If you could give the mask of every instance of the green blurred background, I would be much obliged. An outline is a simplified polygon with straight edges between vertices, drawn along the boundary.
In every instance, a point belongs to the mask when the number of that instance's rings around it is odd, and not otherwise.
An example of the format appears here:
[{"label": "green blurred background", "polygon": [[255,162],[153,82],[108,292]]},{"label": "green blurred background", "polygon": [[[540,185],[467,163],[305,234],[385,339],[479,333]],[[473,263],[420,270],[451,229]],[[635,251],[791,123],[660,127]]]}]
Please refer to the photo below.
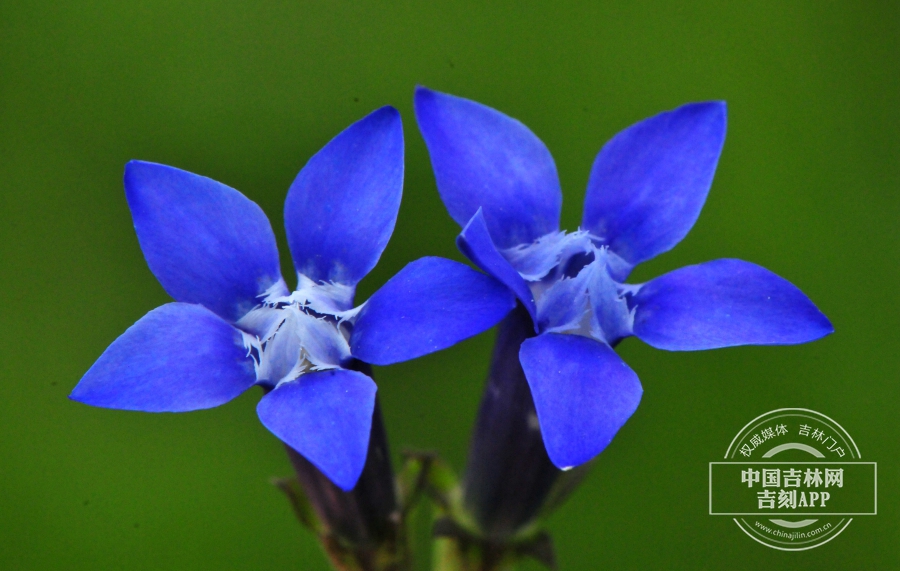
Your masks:
[{"label": "green blurred background", "polygon": [[[412,88],[417,83],[484,102],[525,122],[545,141],[556,159],[565,194],[563,227],[576,228],[590,163],[606,139],[639,119],[692,100],[727,99],[730,131],[712,191],[694,231],[675,250],[639,268],[635,282],[683,265],[720,257],[740,257],[763,265],[795,282],[834,321],[835,335],[806,346],[667,353],[627,340],[619,351],[639,374],[646,390],[640,408],[601,457],[586,484],[551,521],[561,569],[900,569],[897,394],[898,358],[898,183],[900,179],[900,4],[893,2],[514,2],[492,3],[233,2],[216,4],[154,2],[0,2],[0,555],[0,569],[298,569],[327,570],[315,540],[300,527],[268,478],[291,473],[280,445],[255,419],[256,390],[217,410],[174,416],[99,410],[68,401],[66,395],[106,346],[138,318],[169,299],[147,268],[135,238],[121,183],[123,165],[132,157],[166,163],[214,178],[241,190],[268,213],[280,241],[286,275],[291,275],[281,218],[285,190],[307,159],[342,128],[380,105],[397,105],[404,117],[407,142],[405,195],[396,231],[378,267],[361,285],[360,301],[409,261],[425,254],[461,259],[452,242],[458,229],[442,208],[412,112]],[[879,462],[880,514],[856,519],[838,539],[811,551],[785,554],[756,544],[727,519],[707,515],[707,462],[720,459],[734,434],[753,417],[779,407],[809,407],[833,417],[852,434],[866,460]],[[395,454],[405,447],[437,449],[461,470],[493,336],[489,333],[437,355],[375,371]],[[428,531],[424,513],[416,529]]]}]

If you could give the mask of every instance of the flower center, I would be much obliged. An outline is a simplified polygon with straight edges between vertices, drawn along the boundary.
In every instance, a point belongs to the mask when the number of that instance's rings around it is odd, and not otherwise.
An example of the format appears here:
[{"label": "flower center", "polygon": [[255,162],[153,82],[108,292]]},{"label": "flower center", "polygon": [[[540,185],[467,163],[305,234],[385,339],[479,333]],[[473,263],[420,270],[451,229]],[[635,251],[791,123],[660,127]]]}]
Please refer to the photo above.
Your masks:
[{"label": "flower center", "polygon": [[528,284],[536,303],[538,328],[541,333],[561,333],[582,335],[612,344],[631,334],[633,318],[626,299],[633,289],[615,278],[624,279],[630,269],[627,263],[611,251],[589,232],[579,230],[573,233],[557,232],[543,236],[531,244],[510,249],[502,252]]},{"label": "flower center", "polygon": [[242,330],[245,346],[253,359],[258,383],[273,387],[283,382],[294,380],[304,373],[341,367],[351,358],[348,342],[353,320],[359,308],[351,309],[354,287],[337,284],[316,284],[301,274],[297,290],[286,296],[286,288],[273,288],[264,294],[262,303],[239,320],[236,325]]}]

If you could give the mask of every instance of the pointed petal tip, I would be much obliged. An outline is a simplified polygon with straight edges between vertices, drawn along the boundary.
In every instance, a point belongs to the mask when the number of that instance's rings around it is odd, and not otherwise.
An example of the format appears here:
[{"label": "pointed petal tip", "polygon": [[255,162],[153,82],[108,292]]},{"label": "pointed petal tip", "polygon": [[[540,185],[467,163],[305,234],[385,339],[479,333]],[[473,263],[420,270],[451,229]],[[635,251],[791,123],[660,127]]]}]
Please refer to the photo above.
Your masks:
[{"label": "pointed petal tip", "polygon": [[146,166],[152,167],[155,166],[166,166],[159,163],[157,163],[140,159],[132,159],[127,161],[125,165],[125,170],[126,174],[129,170]]},{"label": "pointed petal tip", "polygon": [[124,169],[124,179],[126,192],[137,190],[142,187],[138,184],[143,182],[140,177],[154,171],[171,173],[177,175],[185,175],[201,179],[208,179],[208,177],[180,169],[173,166],[155,162],[138,159],[132,159],[126,162]]},{"label": "pointed petal tip", "polygon": [[818,331],[811,330],[809,340],[800,342],[801,343],[805,343],[819,340],[834,334],[835,329],[831,321],[820,311],[819,316]]},{"label": "pointed petal tip", "polygon": [[348,474],[344,476],[337,474],[329,477],[335,485],[345,492],[351,492],[356,485],[362,473],[362,468],[360,468],[359,472],[354,474]]},{"label": "pointed petal tip", "polygon": [[414,92],[414,105],[417,117],[421,111],[420,106],[425,105],[431,105],[440,100],[449,102],[454,101],[467,102],[474,103],[478,105],[482,104],[448,93],[432,89],[423,85],[416,85]]},{"label": "pointed petal tip", "polygon": [[689,116],[694,114],[696,123],[707,123],[710,127],[710,136],[717,139],[720,147],[724,145],[727,126],[727,103],[723,100],[712,100],[685,104],[667,113]]},{"label": "pointed petal tip", "polygon": [[430,120],[432,115],[437,111],[435,108],[438,104],[438,100],[443,99],[449,101],[455,99],[459,99],[458,97],[431,89],[422,85],[415,86],[413,102],[414,104],[414,114],[417,121],[420,125]]},{"label": "pointed petal tip", "polygon": [[388,127],[398,127],[402,129],[402,121],[400,113],[396,108],[390,105],[386,105],[373,111],[366,116],[360,119],[358,123],[369,122],[375,123],[380,122],[386,123]]},{"label": "pointed petal tip", "polygon": [[707,101],[692,102],[685,104],[671,110],[659,114],[658,116],[678,116],[690,121],[697,125],[705,123],[710,124],[715,127],[720,127],[721,133],[715,132],[720,129],[713,129],[711,135],[716,134],[724,144],[725,131],[727,120],[727,104],[725,100],[711,100]]},{"label": "pointed petal tip", "polygon": [[710,114],[718,114],[723,116],[727,114],[727,102],[724,100],[710,100],[706,101],[701,101],[688,103],[674,110],[685,108],[694,108]]},{"label": "pointed petal tip", "polygon": [[670,110],[661,112],[657,115],[662,115],[677,114],[681,113],[699,115],[705,115],[712,119],[725,119],[727,116],[727,102],[724,100],[709,100],[705,101],[701,101],[686,103]]},{"label": "pointed petal tip", "polygon": [[138,191],[141,187],[138,180],[141,174],[149,170],[157,168],[163,169],[168,167],[161,164],[135,159],[131,159],[125,165],[123,175],[124,188],[130,203],[131,202],[133,194]]},{"label": "pointed petal tip", "polygon": [[387,116],[399,118],[400,114],[398,110],[392,105],[385,105],[370,113],[373,114],[383,114]]},{"label": "pointed petal tip", "polygon": [[416,84],[414,91],[414,102],[417,103],[421,100],[423,100],[426,98],[435,96],[442,93],[431,89],[421,84]]},{"label": "pointed petal tip", "polygon": [[71,401],[86,405],[103,407],[101,404],[93,404],[90,392],[90,382],[88,378],[90,374],[90,369],[79,381],[69,394],[67,397]]},{"label": "pointed petal tip", "polygon": [[713,100],[700,104],[704,106],[704,111],[722,122],[723,131],[726,125],[728,112],[727,107],[727,102],[724,100]]},{"label": "pointed petal tip", "polygon": [[74,402],[78,402],[84,404],[89,404],[84,401],[80,389],[81,383],[80,381],[67,396],[68,399]]},{"label": "pointed petal tip", "polygon": [[390,105],[386,105],[372,111],[348,126],[331,140],[319,153],[331,144],[343,138],[357,138],[356,144],[370,145],[377,144],[387,145],[390,138],[396,138],[402,153],[403,143],[402,120],[400,112],[394,107]]}]

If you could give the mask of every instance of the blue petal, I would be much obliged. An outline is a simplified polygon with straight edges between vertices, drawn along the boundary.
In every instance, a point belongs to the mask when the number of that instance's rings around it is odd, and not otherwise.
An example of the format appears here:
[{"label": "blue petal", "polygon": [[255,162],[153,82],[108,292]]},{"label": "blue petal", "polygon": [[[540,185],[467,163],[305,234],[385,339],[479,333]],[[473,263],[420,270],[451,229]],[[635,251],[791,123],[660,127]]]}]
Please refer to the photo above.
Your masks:
[{"label": "blue petal", "polygon": [[385,365],[405,361],[449,347],[462,340],[487,330],[503,318],[515,305],[515,299],[510,291],[495,279],[454,261],[435,257],[426,257],[410,263],[389,281],[366,302],[358,316],[350,340],[351,351],[354,357],[370,364]]},{"label": "blue petal", "polygon": [[210,408],[229,402],[255,383],[256,379],[252,360],[248,357],[239,331],[203,306],[183,303],[170,303],[149,312],[112,343],[83,377],[70,396],[72,400],[99,407],[150,412],[180,412]]},{"label": "blue petal", "polygon": [[233,323],[258,304],[256,298],[281,281],[278,252],[273,232],[266,216],[258,206],[237,191],[213,180],[168,166],[132,160],[126,165],[124,182],[127,198],[140,244],[149,266],[166,291],[177,301],[201,304]]},{"label": "blue petal", "polygon": [[786,280],[755,264],[735,259],[722,259],[676,270],[653,280],[644,285],[631,301],[636,307],[634,329],[635,335],[652,346],[668,350],[699,350],[749,344],[776,345],[804,343],[818,339],[833,332],[832,324],[799,289]]},{"label": "blue petal", "polygon": [[295,266],[298,272],[317,282],[333,282],[355,285],[375,266],[393,231],[401,200],[404,167],[403,160],[404,146],[401,120],[398,112],[393,107],[382,107],[345,129],[308,161],[291,186],[285,204],[285,224],[289,244]]},{"label": "blue petal", "polygon": [[523,124],[493,109],[472,101],[418,87],[415,96],[416,117],[430,154],[439,192],[450,214],[461,226],[465,226],[479,208],[483,208],[490,233],[500,248],[508,248],[532,241],[558,228],[562,197],[555,164],[544,144]]},{"label": "blue petal", "polygon": [[517,296],[531,316],[533,321],[537,322],[536,317],[535,299],[528,285],[519,273],[497,249],[490,235],[481,209],[479,209],[457,238],[457,244],[460,251],[482,270],[493,276],[505,285]]},{"label": "blue petal", "polygon": [[637,376],[608,345],[582,336],[547,333],[523,342],[520,351],[520,360],[531,390],[548,455],[557,467],[564,469],[585,463],[605,449],[619,429],[635,411],[641,399],[642,389]]},{"label": "blue petal", "polygon": [[726,108],[724,102],[693,103],[649,118],[622,131],[603,147],[593,165],[588,184],[582,227],[599,237],[630,264],[636,265],[672,248],[687,234],[698,217],[710,188],[725,136],[726,122]]},{"label": "blue petal", "polygon": [[365,465],[375,403],[376,385],[367,375],[354,371],[338,369],[305,374],[294,381],[281,384],[258,403],[257,411],[261,422],[281,440],[308,459],[341,489],[348,491],[354,487]]}]

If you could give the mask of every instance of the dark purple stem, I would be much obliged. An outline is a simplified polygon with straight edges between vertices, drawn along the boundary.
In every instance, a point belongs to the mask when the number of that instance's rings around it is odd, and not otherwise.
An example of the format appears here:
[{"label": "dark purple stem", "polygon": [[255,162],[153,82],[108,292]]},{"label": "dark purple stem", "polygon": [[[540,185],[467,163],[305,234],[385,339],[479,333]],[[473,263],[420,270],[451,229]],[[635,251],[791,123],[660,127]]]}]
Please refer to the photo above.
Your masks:
[{"label": "dark purple stem", "polygon": [[500,324],[486,387],[480,407],[472,440],[463,484],[464,506],[475,518],[485,536],[492,539],[500,539],[511,536],[534,519],[541,509],[562,472],[554,466],[547,455],[539,427],[531,392],[519,361],[519,349],[522,342],[535,335],[533,321],[520,303]]}]

